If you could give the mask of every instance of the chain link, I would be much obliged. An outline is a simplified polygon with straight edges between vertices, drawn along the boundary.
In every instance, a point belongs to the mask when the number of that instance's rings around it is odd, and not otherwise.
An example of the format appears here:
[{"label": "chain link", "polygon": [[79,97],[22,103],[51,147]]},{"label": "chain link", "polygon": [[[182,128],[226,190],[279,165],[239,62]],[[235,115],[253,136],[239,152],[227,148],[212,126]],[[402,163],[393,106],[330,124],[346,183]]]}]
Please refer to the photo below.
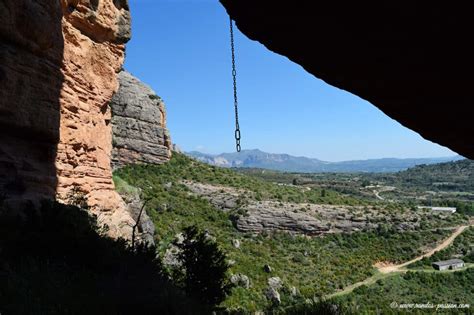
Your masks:
[{"label": "chain link", "polygon": [[236,148],[237,152],[241,152],[241,146],[240,142],[241,140],[241,136],[239,124],[238,107],[237,90],[237,86],[236,75],[237,77],[235,62],[234,36],[233,29],[233,22],[231,17],[230,20],[230,32],[231,42],[232,62],[232,66],[233,88],[234,98],[235,120],[235,132]]}]

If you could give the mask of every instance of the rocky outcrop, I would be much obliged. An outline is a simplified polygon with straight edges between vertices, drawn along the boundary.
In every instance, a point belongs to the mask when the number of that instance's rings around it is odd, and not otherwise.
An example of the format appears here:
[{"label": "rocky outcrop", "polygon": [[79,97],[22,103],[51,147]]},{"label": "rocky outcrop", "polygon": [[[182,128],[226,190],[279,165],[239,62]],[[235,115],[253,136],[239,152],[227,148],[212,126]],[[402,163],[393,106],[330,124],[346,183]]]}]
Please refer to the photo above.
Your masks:
[{"label": "rocky outcrop", "polygon": [[310,235],[317,235],[327,233],[330,229],[328,226],[323,224],[323,222],[308,214],[300,212],[294,212],[282,210],[268,205],[269,204],[256,204],[246,208],[247,214],[239,217],[236,224],[238,230],[248,232],[274,231],[278,230],[305,234]]},{"label": "rocky outcrop", "polygon": [[41,198],[58,199],[67,202],[70,191],[74,189],[85,195],[89,206],[98,216],[99,222],[107,224],[111,235],[129,237],[134,222],[121,198],[114,190],[110,160],[112,148],[111,115],[109,103],[118,86],[117,75],[123,63],[125,43],[130,37],[130,16],[127,0],[46,0],[42,1],[24,0],[7,0],[0,3],[0,14],[2,22],[0,26],[0,145],[0,190],[10,200],[37,200]]},{"label": "rocky outcrop", "polygon": [[332,233],[350,233],[363,230],[386,229],[390,227],[402,231],[418,229],[422,221],[429,218],[429,213],[408,211],[402,209],[395,211],[381,207],[369,206],[328,205],[304,203],[295,203],[272,200],[259,200],[252,191],[217,185],[199,183],[191,181],[182,181],[192,195],[198,196],[206,200],[215,207],[227,212],[231,212],[236,228],[241,231],[258,233],[263,232],[282,231],[297,234],[303,234],[311,236]]},{"label": "rocky outcrop", "polygon": [[245,289],[249,289],[250,287],[250,280],[248,276],[243,274],[237,273],[239,274],[234,274],[230,277],[230,281],[233,285],[245,288]]},{"label": "rocky outcrop", "polygon": [[145,210],[146,204],[141,198],[139,189],[130,189],[126,192],[119,192],[127,206],[127,210],[135,222],[138,222],[137,228],[137,232],[138,240],[146,244],[151,245],[155,245],[154,241],[155,227],[153,222],[146,212]]},{"label": "rocky outcrop", "polygon": [[166,162],[170,159],[172,146],[169,133],[166,127],[166,118],[165,107],[163,102],[150,87],[146,85],[126,71],[119,72],[119,89],[111,101],[113,134],[113,141],[112,162],[114,167],[118,167],[135,163],[160,164]]},{"label": "rocky outcrop", "polygon": [[420,222],[428,216],[424,213],[404,211],[393,211],[356,206],[342,206],[307,204],[300,204],[284,202],[264,201],[250,202],[243,206],[244,215],[240,215],[236,221],[236,226],[239,230],[249,232],[276,231],[284,231],[294,233],[310,235],[318,235],[332,233],[350,233],[363,230],[373,230],[382,228],[391,227],[400,231],[417,230],[420,226]]},{"label": "rocky outcrop", "polygon": [[263,5],[257,1],[220,0],[241,31],[250,38],[258,41],[274,52],[286,56],[317,77],[334,86],[348,91],[369,101],[385,113],[405,126],[419,133],[425,138],[448,147],[466,157],[474,159],[474,125],[472,121],[474,110],[472,93],[474,65],[474,47],[468,39],[472,37],[473,22],[470,5],[466,3],[414,3],[394,2],[326,1],[315,4],[311,1],[273,2]]},{"label": "rocky outcrop", "polygon": [[[112,113],[112,157],[111,162],[114,169],[130,164],[142,163],[149,164],[160,164],[170,160],[172,146],[169,133],[166,127],[166,116],[164,103],[150,87],[126,71],[122,71],[118,74],[119,88],[110,102]],[[149,244],[153,244],[154,224],[145,212],[140,219],[139,225],[140,239]],[[132,218],[136,220],[143,204],[139,194],[121,194],[127,204],[127,208]],[[167,262],[173,261],[173,251],[169,250],[165,256]]]},{"label": "rocky outcrop", "polygon": [[266,298],[273,302],[271,303],[280,304],[281,302],[280,293],[278,292],[283,286],[282,280],[278,277],[272,277],[268,279],[267,284],[268,282],[268,287],[266,288],[265,292]]},{"label": "rocky outcrop", "polygon": [[231,210],[236,208],[240,202],[241,196],[249,192],[243,190],[239,190],[223,186],[212,185],[189,181],[183,181],[182,183],[193,193],[207,200],[215,207],[222,210],[227,211]]}]

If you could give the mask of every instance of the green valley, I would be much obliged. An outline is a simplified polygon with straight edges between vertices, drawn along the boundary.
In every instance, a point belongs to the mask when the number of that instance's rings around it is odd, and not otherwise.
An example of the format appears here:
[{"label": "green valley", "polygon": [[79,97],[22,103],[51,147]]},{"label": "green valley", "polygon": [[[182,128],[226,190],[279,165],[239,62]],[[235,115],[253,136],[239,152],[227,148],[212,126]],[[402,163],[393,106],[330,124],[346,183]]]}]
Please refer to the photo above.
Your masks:
[{"label": "green valley", "polygon": [[[248,312],[267,310],[289,312],[303,305],[309,309],[329,295],[376,274],[375,263],[380,262],[399,263],[410,260],[436,245],[449,236],[452,228],[468,222],[468,215],[436,213],[414,207],[408,203],[378,200],[340,189],[340,183],[326,177],[320,182],[316,173],[311,183],[300,184],[302,174],[274,173],[254,171],[247,174],[204,164],[175,152],[170,162],[162,165],[133,165],[117,170],[113,175],[118,191],[123,193],[138,188],[145,199],[149,200],[146,209],[156,227],[156,242],[161,259],[171,256],[170,249],[185,227],[194,225],[209,234],[226,254],[230,265],[229,278],[233,275],[245,276],[249,285],[236,284],[221,306],[229,311]],[[270,278],[279,278],[278,300],[268,296]],[[340,300],[352,307],[356,300]],[[358,288],[350,296],[361,293],[363,289]],[[350,186],[354,182],[362,181],[358,178],[350,180]],[[306,225],[301,225],[297,220],[304,220]],[[332,187],[330,180],[337,184]]]}]

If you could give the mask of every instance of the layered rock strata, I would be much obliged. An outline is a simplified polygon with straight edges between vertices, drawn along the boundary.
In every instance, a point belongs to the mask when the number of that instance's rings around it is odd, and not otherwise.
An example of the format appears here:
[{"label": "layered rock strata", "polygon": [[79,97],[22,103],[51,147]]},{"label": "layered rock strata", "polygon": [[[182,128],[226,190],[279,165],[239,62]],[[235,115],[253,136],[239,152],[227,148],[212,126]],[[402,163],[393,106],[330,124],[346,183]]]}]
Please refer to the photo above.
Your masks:
[{"label": "layered rock strata", "polygon": [[245,208],[246,214],[239,217],[236,223],[236,227],[241,231],[250,232],[275,231],[285,231],[299,233],[309,235],[317,235],[329,232],[330,227],[326,225],[320,220],[304,212],[293,212],[280,209],[274,205],[273,205],[259,203]]},{"label": "layered rock strata", "polygon": [[119,72],[119,87],[118,91],[114,96],[111,102],[112,116],[113,140],[112,161],[113,167],[120,167],[129,164],[139,163],[156,164],[160,164],[169,161],[171,154],[172,145],[168,129],[166,127],[166,117],[165,106],[162,100],[150,87],[139,80],[126,71]]},{"label": "layered rock strata", "polygon": [[[333,233],[351,233],[355,231],[394,228],[400,231],[414,230],[419,229],[421,222],[431,217],[430,212],[395,211],[376,207],[299,203],[295,203],[272,200],[257,200],[255,193],[244,189],[238,189],[230,187],[200,183],[189,181],[181,181],[189,190],[189,194],[197,196],[206,200],[215,207],[227,212],[234,211],[236,228],[241,231],[258,233],[263,232],[282,231],[294,234],[303,234],[311,236]],[[445,220],[447,216],[443,215],[438,218]]]}]

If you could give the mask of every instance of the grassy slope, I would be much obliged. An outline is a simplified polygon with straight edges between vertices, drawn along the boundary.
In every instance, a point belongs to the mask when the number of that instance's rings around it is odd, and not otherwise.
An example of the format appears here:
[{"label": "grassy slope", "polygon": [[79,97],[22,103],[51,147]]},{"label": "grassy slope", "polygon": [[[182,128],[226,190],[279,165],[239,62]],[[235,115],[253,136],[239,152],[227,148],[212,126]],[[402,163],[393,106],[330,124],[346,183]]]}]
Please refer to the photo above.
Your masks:
[{"label": "grassy slope", "polygon": [[[176,153],[169,163],[159,166],[135,165],[120,170],[115,173],[116,182],[122,180],[133,186],[140,187],[146,196],[152,198],[148,205],[148,212],[157,226],[157,241],[162,253],[174,237],[183,227],[193,224],[207,230],[216,238],[220,245],[236,263],[232,268],[232,273],[242,273],[248,275],[251,281],[251,289],[235,288],[230,297],[223,303],[230,308],[242,308],[252,311],[264,309],[269,305],[263,294],[267,279],[272,276],[280,276],[287,286],[296,286],[304,296],[325,295],[352,283],[363,280],[374,272],[372,264],[379,260],[404,261],[420,253],[419,248],[444,238],[450,231],[431,231],[400,233],[389,231],[382,234],[371,232],[361,232],[350,235],[335,235],[322,238],[309,238],[285,234],[263,235],[254,236],[238,232],[233,226],[231,218],[233,213],[225,213],[214,208],[206,201],[190,194],[184,185],[178,184],[183,179],[247,189],[255,192],[257,198],[287,201],[341,204],[367,204],[354,198],[345,196],[327,189],[324,197],[319,190],[304,191],[295,187],[281,186],[236,173],[228,169],[221,169],[203,164]],[[283,289],[281,293],[284,306],[292,303],[290,295]],[[242,244],[240,250],[231,246],[231,239],[242,239]],[[270,264],[274,271],[270,275],[263,271],[263,264]],[[165,183],[173,183],[170,188],[166,188]]]}]

